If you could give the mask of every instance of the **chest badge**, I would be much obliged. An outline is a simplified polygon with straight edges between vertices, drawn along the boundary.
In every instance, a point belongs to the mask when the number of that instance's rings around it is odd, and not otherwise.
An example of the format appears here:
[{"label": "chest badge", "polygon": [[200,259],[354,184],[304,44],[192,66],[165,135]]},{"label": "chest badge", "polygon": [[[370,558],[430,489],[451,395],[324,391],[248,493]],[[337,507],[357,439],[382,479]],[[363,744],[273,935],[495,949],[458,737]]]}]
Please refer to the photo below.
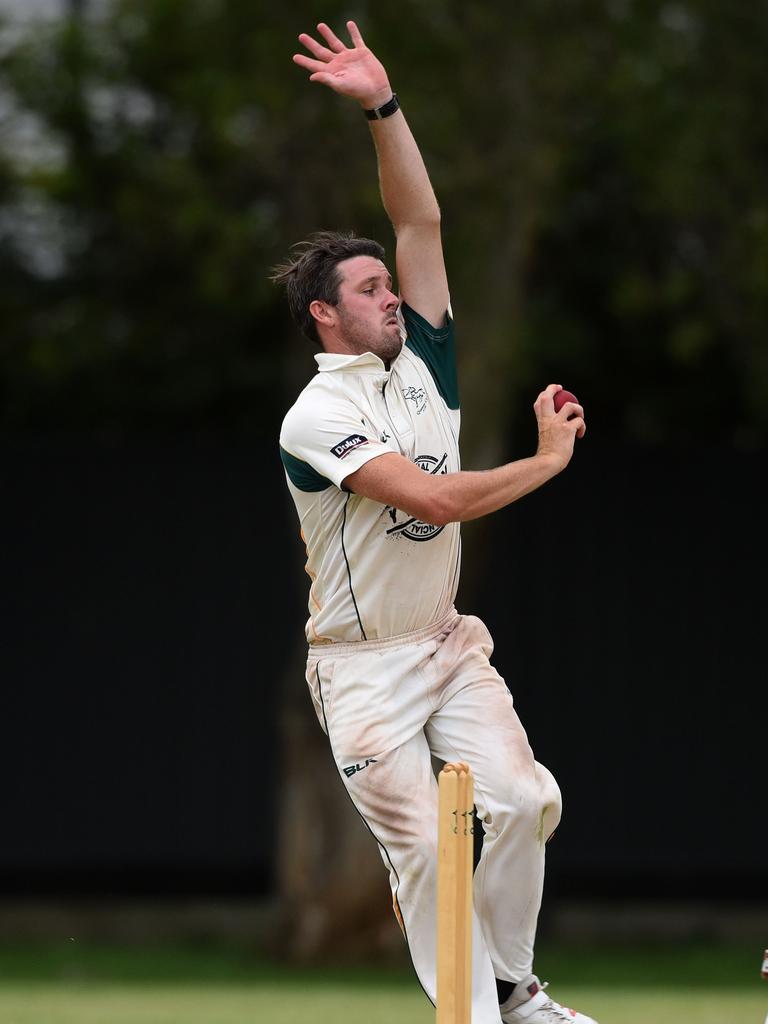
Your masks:
[{"label": "chest badge", "polygon": [[[428,541],[439,535],[445,527],[425,523],[414,517],[405,516],[402,520],[398,521],[404,514],[388,505],[386,510],[394,525],[385,531],[388,536],[403,536],[413,541],[423,542]],[[415,462],[423,471],[434,475],[447,473],[447,452],[439,459],[426,454],[416,457]]]},{"label": "chest badge", "polygon": [[416,414],[419,415],[424,411],[427,406],[427,399],[425,391],[423,387],[418,388],[411,386],[402,389],[402,393],[405,400],[414,403]]}]

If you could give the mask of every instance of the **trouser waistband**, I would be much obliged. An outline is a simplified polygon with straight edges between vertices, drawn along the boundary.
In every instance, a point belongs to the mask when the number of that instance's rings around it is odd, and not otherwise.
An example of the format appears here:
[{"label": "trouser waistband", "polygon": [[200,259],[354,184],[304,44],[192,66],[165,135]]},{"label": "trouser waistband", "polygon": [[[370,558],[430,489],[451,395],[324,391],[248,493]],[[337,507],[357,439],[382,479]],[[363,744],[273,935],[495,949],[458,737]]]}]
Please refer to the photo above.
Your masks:
[{"label": "trouser waistband", "polygon": [[458,618],[459,614],[453,605],[439,620],[418,630],[380,639],[326,644],[315,644],[309,646],[309,656],[337,656],[381,650],[420,643],[430,639],[437,635]]}]

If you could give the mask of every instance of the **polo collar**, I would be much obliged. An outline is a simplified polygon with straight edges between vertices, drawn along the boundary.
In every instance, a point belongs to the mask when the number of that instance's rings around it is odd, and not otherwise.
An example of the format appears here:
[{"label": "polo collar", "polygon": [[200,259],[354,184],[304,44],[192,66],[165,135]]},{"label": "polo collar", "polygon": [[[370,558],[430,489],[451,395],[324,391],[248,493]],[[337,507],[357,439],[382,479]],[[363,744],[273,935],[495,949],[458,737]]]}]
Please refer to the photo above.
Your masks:
[{"label": "polo collar", "polygon": [[376,355],[370,352],[354,355],[347,355],[336,353],[321,352],[314,355],[320,372],[346,371],[352,371],[357,373],[376,374],[388,373],[383,361]]}]

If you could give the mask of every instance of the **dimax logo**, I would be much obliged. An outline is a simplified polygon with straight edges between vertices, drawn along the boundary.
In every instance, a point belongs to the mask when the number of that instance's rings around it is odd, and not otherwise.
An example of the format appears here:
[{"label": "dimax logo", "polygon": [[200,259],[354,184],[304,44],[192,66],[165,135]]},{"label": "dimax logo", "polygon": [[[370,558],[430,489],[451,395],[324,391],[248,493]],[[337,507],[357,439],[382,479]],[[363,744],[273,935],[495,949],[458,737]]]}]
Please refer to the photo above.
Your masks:
[{"label": "dimax logo", "polygon": [[338,458],[343,459],[350,451],[359,446],[368,443],[368,439],[357,433],[346,438],[330,449],[331,453]]}]

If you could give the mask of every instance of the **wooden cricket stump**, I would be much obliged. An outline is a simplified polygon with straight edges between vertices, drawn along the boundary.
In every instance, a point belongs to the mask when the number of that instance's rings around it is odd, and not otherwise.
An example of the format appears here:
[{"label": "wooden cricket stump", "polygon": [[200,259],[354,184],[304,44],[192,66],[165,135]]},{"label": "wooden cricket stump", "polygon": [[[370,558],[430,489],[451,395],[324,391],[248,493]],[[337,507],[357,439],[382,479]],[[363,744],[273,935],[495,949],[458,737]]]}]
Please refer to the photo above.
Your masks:
[{"label": "wooden cricket stump", "polygon": [[474,792],[472,772],[465,763],[445,764],[439,776],[438,864],[437,879],[437,997],[436,1024],[471,1024],[472,973],[472,934],[473,820]]}]

